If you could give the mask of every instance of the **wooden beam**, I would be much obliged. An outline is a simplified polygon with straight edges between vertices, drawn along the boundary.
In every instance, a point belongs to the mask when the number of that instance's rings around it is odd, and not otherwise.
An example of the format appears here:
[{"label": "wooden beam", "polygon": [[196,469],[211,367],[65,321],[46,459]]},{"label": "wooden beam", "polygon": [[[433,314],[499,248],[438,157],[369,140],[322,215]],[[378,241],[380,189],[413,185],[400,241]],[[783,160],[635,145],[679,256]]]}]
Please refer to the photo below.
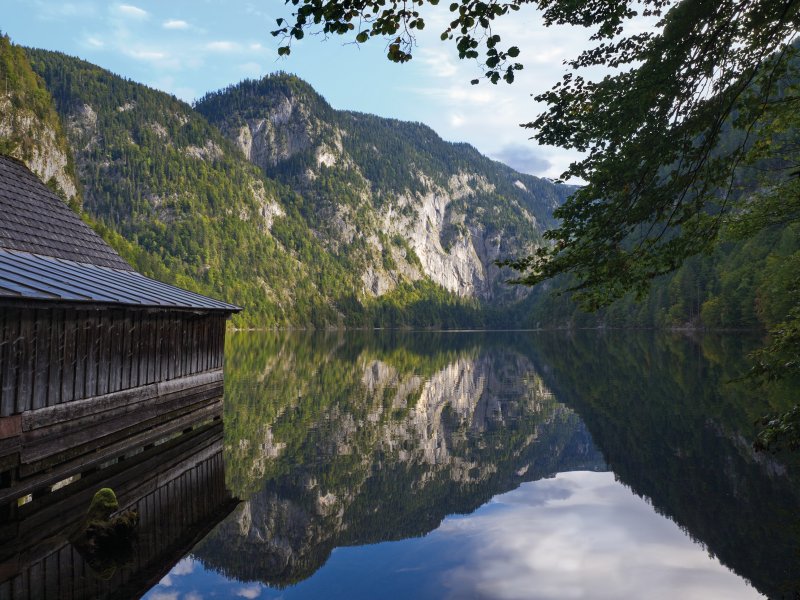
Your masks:
[{"label": "wooden beam", "polygon": [[23,431],[27,431],[88,416],[97,413],[111,410],[153,398],[187,390],[196,387],[223,381],[223,373],[221,369],[209,371],[172,380],[120,391],[44,408],[34,411],[27,411],[22,414]]}]

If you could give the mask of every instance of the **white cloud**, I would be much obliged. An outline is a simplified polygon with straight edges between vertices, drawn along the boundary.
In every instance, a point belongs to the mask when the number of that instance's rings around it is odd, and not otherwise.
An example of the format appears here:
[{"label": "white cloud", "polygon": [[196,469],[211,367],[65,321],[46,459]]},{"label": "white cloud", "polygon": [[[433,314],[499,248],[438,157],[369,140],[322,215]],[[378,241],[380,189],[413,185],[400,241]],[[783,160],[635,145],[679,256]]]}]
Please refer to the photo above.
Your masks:
[{"label": "white cloud", "polygon": [[137,19],[144,19],[150,16],[148,12],[136,6],[132,5],[125,4],[117,5],[117,11],[122,14],[129,17]]},{"label": "white cloud", "polygon": [[196,565],[196,561],[191,558],[187,557],[177,563],[170,571],[169,575],[178,576],[186,575],[191,574],[194,570]]},{"label": "white cloud", "polygon": [[412,91],[421,95],[435,97],[449,105],[456,104],[460,106],[465,105],[474,105],[485,106],[489,104],[496,103],[497,98],[491,89],[487,86],[471,86],[467,83],[464,85],[454,84],[447,87],[433,87],[419,88]]},{"label": "white cloud", "polygon": [[256,585],[252,586],[240,588],[235,592],[237,596],[251,600],[260,597],[262,591],[260,587]]},{"label": "white cloud", "polygon": [[162,51],[145,49],[127,49],[126,54],[131,57],[138,60],[153,61],[161,61],[166,59],[168,55]]},{"label": "white cloud", "polygon": [[245,9],[247,14],[267,21],[271,24],[275,24],[275,17],[269,13],[265,12],[258,6],[252,3],[247,3]]},{"label": "white cloud", "polygon": [[102,48],[106,45],[102,40],[94,36],[88,36],[85,40],[85,44],[93,48]]},{"label": "white cloud", "polygon": [[450,114],[450,125],[457,128],[462,126],[465,122],[464,117],[458,114]]},{"label": "white cloud", "polygon": [[162,592],[156,591],[148,596],[148,600],[178,600],[179,592]]},{"label": "white cloud", "polygon": [[527,62],[542,65],[560,65],[562,62],[570,57],[570,53],[565,48],[557,46],[553,47],[547,47],[543,49],[538,49],[533,52],[528,52]]},{"label": "white cloud", "polygon": [[203,600],[203,597],[198,593],[193,591],[188,593],[183,596],[183,600]]},{"label": "white cloud", "polygon": [[459,72],[458,66],[453,58],[449,48],[443,47],[434,50],[427,48],[420,49],[417,55],[418,59],[433,76],[441,78],[451,78]]},{"label": "white cloud", "polygon": [[87,18],[93,16],[96,12],[96,8],[92,3],[86,2],[82,2],[48,3],[41,0],[35,0],[34,5],[37,11],[37,17],[44,20],[50,20],[74,17]]},{"label": "white cloud", "polygon": [[239,71],[244,74],[251,77],[257,77],[261,75],[264,71],[260,64],[256,62],[248,62],[239,65]]},{"label": "white cloud", "polygon": [[241,48],[240,44],[230,41],[213,41],[206,44],[206,49],[213,52],[232,52],[239,51]]},{"label": "white cloud", "polygon": [[189,23],[183,20],[177,19],[170,19],[162,23],[162,27],[165,29],[174,30],[184,30],[190,27]]},{"label": "white cloud", "polygon": [[733,599],[758,597],[755,590],[709,555],[701,545],[695,543],[672,521],[656,513],[648,503],[614,480],[613,473],[561,473],[554,478],[527,484],[496,499],[491,510],[481,511],[471,516],[446,520],[436,535],[449,536],[458,554],[465,554],[458,566],[445,573],[442,580],[452,597],[488,597],[507,600],[538,598],[637,598],[697,600],[714,597]]}]

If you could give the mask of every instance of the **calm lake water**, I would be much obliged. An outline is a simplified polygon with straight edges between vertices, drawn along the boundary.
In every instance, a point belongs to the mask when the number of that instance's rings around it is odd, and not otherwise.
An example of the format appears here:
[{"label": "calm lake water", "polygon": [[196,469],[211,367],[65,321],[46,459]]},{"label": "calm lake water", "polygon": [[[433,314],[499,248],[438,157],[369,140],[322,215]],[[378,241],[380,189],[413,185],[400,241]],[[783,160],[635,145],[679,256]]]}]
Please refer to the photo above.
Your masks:
[{"label": "calm lake water", "polygon": [[519,333],[343,333],[309,334],[237,333],[229,336],[225,365],[224,474],[226,487],[240,502],[144,596],[151,599],[242,598],[708,598],[792,597],[800,591],[800,474],[795,457],[754,453],[751,446],[758,417],[787,405],[791,389],[757,393],[732,380],[747,371],[746,351],[759,341],[746,338],[618,333]]}]

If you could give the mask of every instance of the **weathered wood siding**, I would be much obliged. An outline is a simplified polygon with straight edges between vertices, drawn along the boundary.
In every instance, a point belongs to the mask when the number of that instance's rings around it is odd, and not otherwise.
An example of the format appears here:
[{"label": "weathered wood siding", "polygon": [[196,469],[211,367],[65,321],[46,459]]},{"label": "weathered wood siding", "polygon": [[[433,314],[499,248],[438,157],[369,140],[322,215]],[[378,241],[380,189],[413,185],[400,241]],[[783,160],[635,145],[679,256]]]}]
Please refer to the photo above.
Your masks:
[{"label": "weathered wood siding", "polygon": [[[225,486],[224,465],[222,454],[222,424],[217,422],[144,452],[22,507],[18,518],[8,524],[15,528],[9,539],[3,540],[0,527],[0,600],[25,599],[41,599],[138,598],[154,585],[215,525],[230,512],[235,504]],[[139,514],[138,539],[130,563],[116,570],[109,578],[98,575],[74,546],[64,538],[86,511],[93,495],[101,486],[115,489],[121,508],[135,509]]]},{"label": "weathered wood siding", "polygon": [[0,418],[6,416],[182,377],[222,367],[226,316],[215,313],[168,312],[139,309],[12,308],[2,307],[0,311]]},{"label": "weathered wood siding", "polygon": [[21,432],[15,436],[0,440],[0,504],[18,500],[28,494],[40,495],[47,492],[51,486],[70,477],[88,472],[109,461],[126,456],[132,448],[148,446],[193,427],[199,422],[222,417],[223,387],[222,369],[111,394],[95,399],[83,400],[25,413],[21,416],[6,418],[19,420]]}]

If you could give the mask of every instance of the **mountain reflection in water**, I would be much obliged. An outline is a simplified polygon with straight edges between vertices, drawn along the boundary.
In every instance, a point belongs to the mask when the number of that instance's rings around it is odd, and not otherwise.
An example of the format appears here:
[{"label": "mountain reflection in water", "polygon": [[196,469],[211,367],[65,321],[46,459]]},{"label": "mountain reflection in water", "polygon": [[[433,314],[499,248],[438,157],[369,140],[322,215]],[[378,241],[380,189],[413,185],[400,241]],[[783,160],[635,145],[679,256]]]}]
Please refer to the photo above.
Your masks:
[{"label": "mountain reflection in water", "polygon": [[226,486],[243,501],[149,595],[153,598],[192,592],[245,597],[477,597],[481,598],[602,597],[789,597],[798,590],[800,526],[797,509],[800,492],[794,458],[754,454],[750,446],[756,418],[785,404],[791,389],[757,394],[729,381],[747,370],[743,339],[620,334],[456,333],[287,335],[248,333],[233,335],[226,352],[225,455]]}]

